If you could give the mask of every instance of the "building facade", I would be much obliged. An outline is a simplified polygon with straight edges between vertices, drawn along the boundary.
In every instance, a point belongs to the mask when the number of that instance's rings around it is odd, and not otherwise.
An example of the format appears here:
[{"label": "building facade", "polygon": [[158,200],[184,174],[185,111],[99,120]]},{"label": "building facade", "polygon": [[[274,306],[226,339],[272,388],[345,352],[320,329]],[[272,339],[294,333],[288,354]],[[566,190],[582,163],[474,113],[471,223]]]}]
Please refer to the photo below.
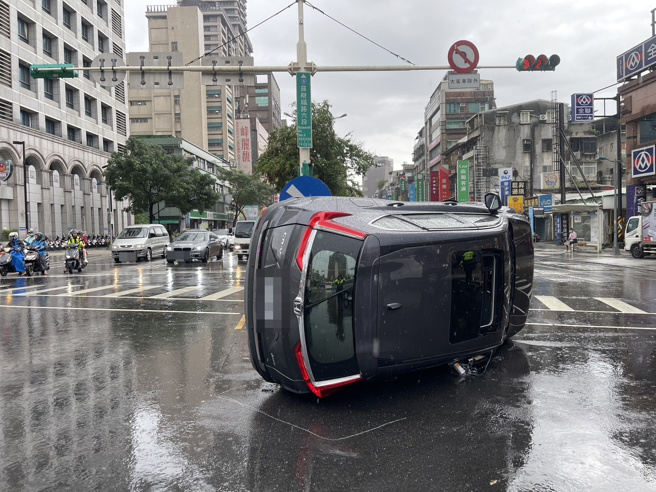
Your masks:
[{"label": "building facade", "polygon": [[366,197],[386,198],[380,195],[382,191],[388,189],[392,178],[393,166],[393,159],[385,156],[374,156],[374,165],[368,170],[363,178],[363,190]]},{"label": "building facade", "polygon": [[81,66],[90,66],[93,59],[101,53],[112,53],[123,59],[125,47],[123,8],[120,0],[69,0],[65,3],[57,0],[30,2],[19,0],[0,0],[0,162],[13,167],[13,174],[5,181],[0,181],[0,229],[36,229],[52,237],[65,235],[72,228],[85,230],[89,234],[110,234],[129,224],[133,217],[123,211],[125,204],[112,201],[110,190],[103,183],[102,170],[113,152],[123,150],[128,134],[126,88],[123,82],[112,88],[101,87],[88,71],[81,72],[78,78],[33,79],[30,74],[30,65],[65,63]]}]

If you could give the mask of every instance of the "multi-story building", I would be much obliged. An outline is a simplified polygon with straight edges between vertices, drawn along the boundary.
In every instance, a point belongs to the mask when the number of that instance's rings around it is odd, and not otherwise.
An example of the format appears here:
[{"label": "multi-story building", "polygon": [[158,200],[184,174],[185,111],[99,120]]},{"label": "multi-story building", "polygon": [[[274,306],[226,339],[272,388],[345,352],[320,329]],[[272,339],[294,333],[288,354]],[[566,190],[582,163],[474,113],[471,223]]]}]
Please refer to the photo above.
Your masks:
[{"label": "multi-story building", "polygon": [[383,196],[379,196],[381,191],[389,187],[391,176],[393,169],[393,159],[385,156],[374,156],[374,165],[367,172],[363,178],[363,189],[365,197],[373,197],[384,198]]},{"label": "multi-story building", "polygon": [[27,2],[18,0],[0,0],[0,161],[14,168],[13,175],[4,182],[0,180],[0,229],[33,228],[51,236],[66,234],[70,228],[83,229],[89,234],[101,234],[115,232],[131,221],[131,216],[123,211],[123,204],[112,203],[111,193],[103,183],[102,171],[112,152],[123,149],[128,133],[126,93],[124,82],[112,88],[101,87],[88,71],[81,72],[79,78],[34,79],[30,75],[30,65],[65,63],[87,67],[100,53],[112,53],[123,59],[125,49],[123,11],[121,0],[80,0]]},{"label": "multi-story building", "polygon": [[[260,122],[269,132],[280,124],[280,89],[271,75],[265,83],[256,82],[255,87],[248,87],[248,81],[238,82],[236,76],[234,85],[218,82],[211,85],[203,82],[203,74],[184,72],[184,89],[142,89],[130,85],[129,91],[131,135],[171,135],[185,140],[240,167],[237,131],[237,120],[260,117]],[[180,52],[186,65],[207,65],[214,61],[222,65],[225,57],[249,57],[253,48],[245,33],[246,1],[197,1],[184,0],[176,6],[156,5],[147,7],[146,14],[149,32],[149,51],[159,53]],[[256,130],[256,126],[251,122],[250,131]],[[252,162],[245,167],[253,167]]]},{"label": "multi-story building", "polygon": [[[418,134],[414,148],[414,162],[417,168],[416,173],[421,174],[432,172],[438,172],[444,153],[467,134],[466,127],[467,120],[476,114],[496,107],[494,93],[494,85],[492,81],[480,80],[479,88],[449,88],[448,77],[456,72],[448,72],[432,94],[425,109],[424,118],[424,127]],[[475,71],[470,75],[478,77],[478,73]],[[455,167],[449,171],[455,174]],[[426,189],[425,197],[430,196]],[[427,187],[430,180],[425,180]]]}]

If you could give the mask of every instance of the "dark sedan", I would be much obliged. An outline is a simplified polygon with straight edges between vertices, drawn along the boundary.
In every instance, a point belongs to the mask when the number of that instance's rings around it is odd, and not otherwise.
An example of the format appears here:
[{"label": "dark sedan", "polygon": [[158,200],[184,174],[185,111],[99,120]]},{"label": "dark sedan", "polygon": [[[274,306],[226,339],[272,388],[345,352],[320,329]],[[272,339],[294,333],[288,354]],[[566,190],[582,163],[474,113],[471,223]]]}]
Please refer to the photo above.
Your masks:
[{"label": "dark sedan", "polygon": [[533,248],[530,225],[525,217],[501,205],[497,194],[487,194],[485,203],[416,203],[340,197],[322,197],[288,200],[271,206],[260,219],[252,238],[253,253],[248,260],[245,299],[246,322],[252,364],[263,378],[293,392],[326,396],[337,388],[364,380],[389,377],[413,370],[448,363],[492,351],[524,327],[530,303],[533,278]]},{"label": "dark sedan", "polygon": [[223,244],[217,235],[208,231],[198,231],[188,230],[179,235],[166,249],[166,256],[167,262],[172,263],[176,261],[182,261],[187,263],[193,260],[199,260],[206,263],[210,258],[214,257],[218,260],[223,259]]}]

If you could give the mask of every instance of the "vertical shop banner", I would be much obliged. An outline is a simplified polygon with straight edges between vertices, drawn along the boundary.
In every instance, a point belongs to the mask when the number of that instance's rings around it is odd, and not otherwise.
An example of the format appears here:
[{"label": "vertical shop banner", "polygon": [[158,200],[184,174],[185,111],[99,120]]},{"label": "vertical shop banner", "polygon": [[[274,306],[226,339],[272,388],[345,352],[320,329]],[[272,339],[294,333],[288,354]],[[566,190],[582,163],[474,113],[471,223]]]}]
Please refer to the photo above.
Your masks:
[{"label": "vertical shop banner", "polygon": [[457,166],[457,202],[469,202],[469,161],[458,161]]},{"label": "vertical shop banner", "polygon": [[415,202],[417,201],[416,196],[416,185],[415,183],[411,183],[410,185],[409,183],[409,201],[411,202]]},{"label": "vertical shop banner", "polygon": [[235,122],[236,126],[237,140],[236,144],[237,148],[236,156],[237,160],[237,169],[248,174],[252,174],[253,170],[251,148],[251,142],[250,119],[237,119]]},{"label": "vertical shop banner", "polygon": [[417,201],[421,202],[425,201],[425,180],[424,175],[423,173],[419,173],[417,177]]},{"label": "vertical shop banner", "polygon": [[439,171],[430,171],[430,201],[433,202],[439,201]]},{"label": "vertical shop banner", "polygon": [[500,193],[500,197],[503,205],[508,207],[508,198],[511,193],[512,168],[499,168],[498,173],[499,173]]},{"label": "vertical shop banner", "polygon": [[446,166],[440,165],[438,173],[439,173],[439,201],[444,201],[450,199],[450,192],[449,188],[450,184],[449,175],[449,171]]}]

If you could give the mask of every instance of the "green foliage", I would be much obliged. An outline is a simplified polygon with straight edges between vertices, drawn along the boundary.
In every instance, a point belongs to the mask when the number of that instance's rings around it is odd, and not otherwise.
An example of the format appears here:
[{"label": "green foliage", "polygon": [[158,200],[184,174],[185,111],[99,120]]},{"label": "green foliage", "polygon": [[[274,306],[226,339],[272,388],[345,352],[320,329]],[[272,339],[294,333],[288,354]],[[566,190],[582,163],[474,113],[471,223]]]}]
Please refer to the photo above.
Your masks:
[{"label": "green foliage", "polygon": [[219,195],[214,191],[215,179],[210,175],[201,173],[198,169],[193,167],[193,159],[168,154],[159,146],[150,144],[138,138],[131,137],[127,140],[125,153],[113,152],[104,173],[107,182],[111,187],[117,200],[126,198],[131,202],[127,210],[135,213],[144,212],[148,214],[148,222],[154,222],[154,206],[162,201],[168,206],[178,207],[183,215],[195,209],[203,212],[205,208],[210,208],[218,201]]},{"label": "green foliage", "polygon": [[150,223],[148,215],[143,213],[136,213],[135,216],[135,224],[146,224]]},{"label": "green foliage", "polygon": [[381,190],[387,185],[388,181],[386,180],[379,180],[377,183],[377,188],[379,191]]},{"label": "green foliage", "polygon": [[[323,181],[335,196],[362,196],[362,191],[349,177],[350,173],[363,176],[374,163],[372,154],[366,151],[348,134],[344,137],[338,137],[334,130],[334,119],[330,110],[331,106],[326,100],[319,104],[312,103],[312,117],[313,147],[310,152],[311,162],[314,166],[314,176]],[[257,168],[277,190],[281,190],[290,180],[298,176],[299,162],[299,150],[297,146],[296,125],[275,129],[270,135],[266,152],[258,158]]]},{"label": "green foliage", "polygon": [[1,240],[4,241],[8,242],[9,240],[9,234],[12,232],[18,232],[18,229],[4,229],[3,227],[2,231],[2,235]]},{"label": "green foliage", "polygon": [[274,188],[265,182],[260,174],[248,174],[238,170],[234,170],[218,169],[218,173],[221,179],[228,182],[232,192],[233,204],[235,208],[235,215],[233,223],[233,228],[243,211],[245,206],[250,205],[266,206],[272,203],[272,199],[275,192]]}]

